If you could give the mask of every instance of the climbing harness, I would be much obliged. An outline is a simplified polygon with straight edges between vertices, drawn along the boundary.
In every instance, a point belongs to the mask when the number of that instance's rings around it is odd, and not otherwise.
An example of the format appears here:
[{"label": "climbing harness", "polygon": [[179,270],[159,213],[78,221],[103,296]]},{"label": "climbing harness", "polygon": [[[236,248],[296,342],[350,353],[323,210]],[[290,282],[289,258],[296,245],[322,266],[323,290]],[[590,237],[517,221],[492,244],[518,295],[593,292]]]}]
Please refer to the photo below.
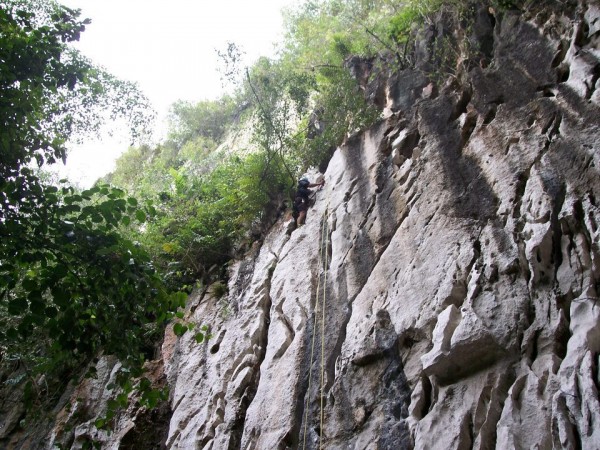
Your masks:
[{"label": "climbing harness", "polygon": [[306,402],[304,410],[304,426],[303,449],[306,449],[306,442],[308,423],[308,415],[311,391],[313,363],[319,306],[321,309],[321,361],[320,384],[320,418],[319,441],[319,448],[322,449],[323,441],[324,407],[325,344],[324,332],[325,330],[325,319],[327,275],[327,268],[329,264],[329,226],[328,222],[329,198],[323,215],[319,245],[319,266],[323,276],[323,282],[322,299],[321,296],[321,273],[318,277],[317,292],[314,309],[314,321],[309,364],[309,373],[308,388],[306,396]]}]

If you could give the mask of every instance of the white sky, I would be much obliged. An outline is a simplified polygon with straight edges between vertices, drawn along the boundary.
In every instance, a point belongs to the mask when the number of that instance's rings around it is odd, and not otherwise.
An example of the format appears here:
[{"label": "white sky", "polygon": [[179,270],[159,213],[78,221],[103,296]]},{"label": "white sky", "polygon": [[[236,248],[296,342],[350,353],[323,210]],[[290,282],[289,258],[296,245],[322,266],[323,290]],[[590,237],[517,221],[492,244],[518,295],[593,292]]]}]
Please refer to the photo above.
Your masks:
[{"label": "white sky", "polygon": [[[270,56],[274,54],[274,43],[280,38],[282,30],[281,8],[294,4],[292,0],[60,0],[66,6],[82,9],[82,16],[92,20],[76,47],[96,63],[103,66],[119,78],[138,82],[142,90],[150,99],[159,114],[158,126],[164,130],[164,121],[170,105],[178,99],[193,101],[216,98],[223,92],[217,69],[217,57],[215,49],[224,50],[228,41],[236,42],[246,53],[246,65],[262,55]],[[89,142],[72,150],[69,156],[65,174],[73,181],[86,186],[114,168],[114,160],[129,146],[126,138],[103,138],[101,142]]]}]

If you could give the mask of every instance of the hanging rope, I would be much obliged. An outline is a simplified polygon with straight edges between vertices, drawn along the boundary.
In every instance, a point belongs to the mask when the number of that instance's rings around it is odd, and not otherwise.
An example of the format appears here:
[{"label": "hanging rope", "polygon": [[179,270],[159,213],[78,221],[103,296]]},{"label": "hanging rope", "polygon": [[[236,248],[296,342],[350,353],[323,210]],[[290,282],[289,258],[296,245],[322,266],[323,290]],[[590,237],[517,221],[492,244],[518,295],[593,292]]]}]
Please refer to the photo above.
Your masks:
[{"label": "hanging rope", "polygon": [[327,282],[328,250],[328,236],[329,232],[328,221],[328,217],[329,199],[323,216],[319,244],[319,268],[323,270],[323,280],[322,305],[320,301],[321,291],[321,273],[318,277],[317,292],[314,310],[314,317],[313,334],[311,342],[311,348],[309,364],[309,376],[304,418],[304,426],[303,449],[306,449],[306,443],[310,397],[312,381],[312,372],[316,335],[319,308],[321,308],[321,363],[320,386],[320,421],[319,448],[322,449],[322,443],[324,416],[324,397],[323,393],[324,389],[324,374],[325,360],[324,356],[325,344],[324,334],[325,326],[326,282]]},{"label": "hanging rope", "polygon": [[328,212],[329,204],[327,204],[324,218],[325,230],[322,236],[322,244],[325,248],[324,252],[325,254],[325,259],[323,267],[324,273],[322,311],[321,344],[321,380],[320,393],[321,397],[320,408],[320,428],[319,447],[321,450],[323,445],[324,411],[324,391],[325,385],[324,381],[325,367],[325,322],[326,300],[327,274],[328,261],[329,237]]}]

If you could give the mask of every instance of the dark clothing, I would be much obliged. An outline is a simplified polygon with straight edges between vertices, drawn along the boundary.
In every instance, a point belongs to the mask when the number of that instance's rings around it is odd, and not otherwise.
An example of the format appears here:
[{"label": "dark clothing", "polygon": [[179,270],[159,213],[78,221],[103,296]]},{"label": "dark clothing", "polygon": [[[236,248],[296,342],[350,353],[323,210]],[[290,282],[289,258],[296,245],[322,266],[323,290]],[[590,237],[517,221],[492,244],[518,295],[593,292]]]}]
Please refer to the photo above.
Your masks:
[{"label": "dark clothing", "polygon": [[307,201],[312,193],[312,191],[306,187],[299,186],[296,195],[296,197],[301,197]]},{"label": "dark clothing", "polygon": [[306,219],[306,215],[311,202],[311,196],[315,193],[308,188],[313,187],[323,187],[324,181],[312,185],[307,178],[303,178],[299,181],[293,204],[293,216],[297,226],[302,226]]},{"label": "dark clothing", "polygon": [[305,187],[299,186],[296,193],[294,200],[293,209],[295,218],[299,212],[308,210],[309,202],[309,198],[312,193],[312,191]]}]

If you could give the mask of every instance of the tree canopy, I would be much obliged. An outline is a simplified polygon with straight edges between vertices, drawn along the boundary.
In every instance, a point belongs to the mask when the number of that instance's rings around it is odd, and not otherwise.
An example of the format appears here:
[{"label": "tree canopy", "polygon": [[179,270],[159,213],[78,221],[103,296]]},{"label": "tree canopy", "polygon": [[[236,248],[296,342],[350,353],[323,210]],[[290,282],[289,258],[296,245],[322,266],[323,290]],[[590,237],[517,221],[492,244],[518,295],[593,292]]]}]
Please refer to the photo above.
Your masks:
[{"label": "tree canopy", "polygon": [[[156,211],[150,203],[142,204],[119,189],[106,185],[79,192],[65,181],[56,186],[43,181],[37,169],[66,159],[68,142],[78,136],[97,132],[106,120],[121,116],[128,120],[134,136],[144,132],[152,117],[147,100],[134,84],[121,81],[95,66],[69,46],[84,30],[88,20],[80,20],[80,12],[60,5],[51,0],[35,1],[1,0],[0,5],[0,319],[0,363],[17,369],[11,381],[23,383],[27,400],[38,401],[52,394],[52,385],[65,375],[76,374],[81,366],[103,352],[117,355],[131,374],[139,374],[152,337],[181,302],[183,297],[170,294],[146,251],[138,244],[125,237],[124,230],[145,223]],[[46,392],[41,392],[37,380],[40,374],[46,375]]]}]

